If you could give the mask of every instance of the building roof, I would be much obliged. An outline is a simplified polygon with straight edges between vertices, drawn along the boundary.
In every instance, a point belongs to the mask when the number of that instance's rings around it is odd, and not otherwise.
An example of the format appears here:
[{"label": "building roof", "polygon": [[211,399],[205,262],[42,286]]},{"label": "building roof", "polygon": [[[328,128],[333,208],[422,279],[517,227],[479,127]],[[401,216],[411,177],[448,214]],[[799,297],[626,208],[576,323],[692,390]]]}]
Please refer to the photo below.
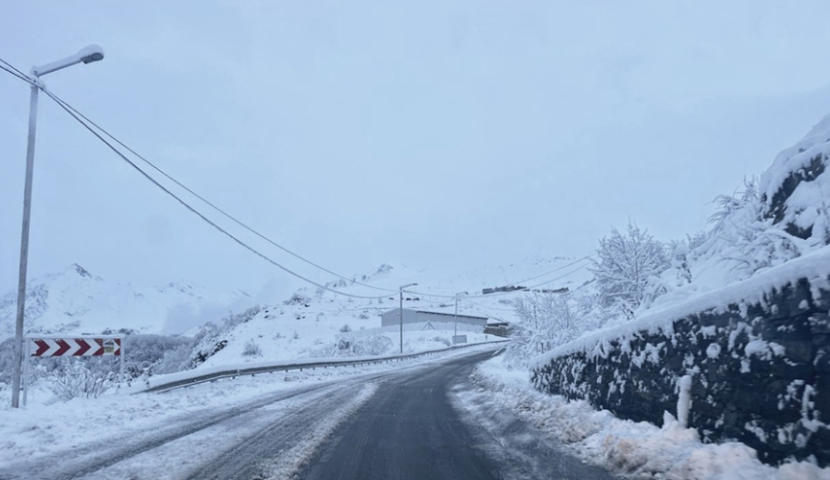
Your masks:
[{"label": "building roof", "polygon": [[[440,312],[410,309],[404,308],[404,310],[414,311],[417,313],[423,313],[427,314],[447,316],[452,317],[456,317],[456,315],[452,313]],[[488,317],[473,316],[469,315],[458,314],[457,317],[459,318],[463,318],[481,320],[488,320]],[[385,312],[388,313],[394,312],[401,309],[396,308]]]},{"label": "building roof", "polygon": [[[456,315],[452,313],[438,312],[431,311],[417,310],[416,313],[423,313],[448,316],[452,317],[456,317]],[[487,320],[489,317],[483,317],[467,315],[458,314],[457,317],[461,318],[465,318],[481,320]]]}]

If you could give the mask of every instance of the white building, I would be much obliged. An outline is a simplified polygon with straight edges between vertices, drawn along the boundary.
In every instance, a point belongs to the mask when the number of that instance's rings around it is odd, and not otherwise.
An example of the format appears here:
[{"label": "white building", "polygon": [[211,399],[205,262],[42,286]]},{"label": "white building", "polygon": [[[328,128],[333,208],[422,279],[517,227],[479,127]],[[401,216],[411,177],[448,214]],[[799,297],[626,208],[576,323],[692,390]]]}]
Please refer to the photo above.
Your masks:
[{"label": "white building", "polygon": [[[405,330],[453,330],[457,321],[458,331],[479,332],[483,332],[488,322],[488,318],[460,314],[456,316],[452,313],[434,312],[410,309],[403,308],[403,322]],[[400,315],[401,309],[396,308],[382,314],[382,327],[400,326]]]}]

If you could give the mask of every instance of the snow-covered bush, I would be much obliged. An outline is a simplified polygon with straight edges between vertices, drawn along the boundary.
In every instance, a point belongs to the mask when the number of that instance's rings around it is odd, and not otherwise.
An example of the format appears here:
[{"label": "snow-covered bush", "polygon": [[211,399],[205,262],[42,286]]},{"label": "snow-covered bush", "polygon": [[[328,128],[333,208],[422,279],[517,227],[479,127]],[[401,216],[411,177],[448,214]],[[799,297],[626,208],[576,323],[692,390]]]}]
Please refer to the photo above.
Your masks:
[{"label": "snow-covered bush", "polygon": [[150,374],[170,373],[187,369],[190,363],[190,358],[194,344],[194,340],[187,337],[145,334],[131,335],[124,338],[124,350],[126,354],[126,365],[131,373],[136,374],[143,372]]},{"label": "snow-covered bush", "polygon": [[311,301],[311,298],[302,294],[296,291],[289,299],[282,302],[286,305],[309,305]]},{"label": "snow-covered bush", "polygon": [[172,349],[166,351],[161,359],[153,367],[153,372],[157,374],[164,374],[177,372],[188,369],[191,366],[192,342],[183,343]]},{"label": "snow-covered bush", "polygon": [[453,344],[452,343],[449,339],[443,337],[437,336],[432,339],[434,342],[442,344],[449,347]]},{"label": "snow-covered bush", "polygon": [[75,398],[96,398],[116,385],[118,378],[116,363],[109,358],[63,358],[58,363],[58,367],[52,371],[49,377],[50,382],[49,386],[53,393],[63,400],[69,400]]},{"label": "snow-covered bush", "polygon": [[1,342],[0,343],[0,383],[4,383],[11,384],[11,379],[14,362],[14,337],[10,337]]},{"label": "snow-covered bush", "polygon": [[634,313],[643,302],[662,293],[657,289],[651,288],[650,282],[669,267],[664,245],[655,239],[645,230],[641,229],[633,223],[629,223],[625,235],[614,228],[610,235],[600,239],[597,254],[598,260],[592,260],[591,272],[595,275],[600,301],[604,307],[614,307],[629,319],[633,318]]},{"label": "snow-covered bush", "polygon": [[262,352],[258,344],[252,339],[251,339],[246,342],[242,354],[244,356],[252,356],[257,357],[262,355]]},{"label": "snow-covered bush", "polygon": [[386,336],[381,335],[359,338],[353,343],[352,353],[359,356],[374,356],[386,354],[395,346],[392,340]]},{"label": "snow-covered bush", "polygon": [[240,324],[248,322],[263,310],[261,306],[255,305],[238,314],[230,314],[222,320],[223,324],[223,330],[227,331]]},{"label": "snow-covered bush", "polygon": [[745,188],[743,192],[730,196],[723,195],[716,198],[715,202],[718,206],[718,210],[710,219],[713,225],[712,236],[717,241],[708,248],[716,248],[722,261],[732,262],[734,268],[744,271],[743,277],[747,277],[762,269],[780,264],[801,255],[800,243],[804,240],[791,235],[782,229],[772,227],[774,220],[764,215],[764,203],[758,192],[757,182],[753,179],[745,181]]},{"label": "snow-covered bush", "polygon": [[343,325],[339,330],[340,332],[345,333],[352,331],[351,327],[347,324]]},{"label": "snow-covered bush", "polygon": [[506,358],[513,364],[525,365],[528,359],[574,339],[582,332],[595,326],[586,322],[588,315],[581,315],[571,293],[539,293],[529,294],[514,300],[514,308],[518,321],[514,324],[511,336],[512,342],[507,346]]}]

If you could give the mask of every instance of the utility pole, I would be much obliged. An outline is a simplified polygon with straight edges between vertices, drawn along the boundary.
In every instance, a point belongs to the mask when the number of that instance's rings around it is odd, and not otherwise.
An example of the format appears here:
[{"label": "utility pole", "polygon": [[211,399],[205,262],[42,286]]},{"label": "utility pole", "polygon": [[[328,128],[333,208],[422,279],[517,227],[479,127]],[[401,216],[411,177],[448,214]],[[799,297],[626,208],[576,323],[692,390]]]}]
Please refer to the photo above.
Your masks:
[{"label": "utility pole", "polygon": [[399,320],[400,346],[400,353],[403,354],[403,304],[403,293],[404,289],[413,286],[417,286],[417,283],[411,283],[399,287],[400,304],[399,313]]},{"label": "utility pole", "polygon": [[75,55],[38,67],[33,67],[31,71],[32,81],[30,103],[30,112],[28,130],[28,139],[24,189],[24,198],[19,271],[15,335],[15,357],[13,365],[12,397],[11,402],[12,408],[19,408],[20,402],[21,373],[24,354],[24,343],[23,334],[24,328],[26,288],[32,189],[37,110],[39,89],[43,86],[40,81],[40,77],[49,73],[80,63],[86,64],[104,59],[104,52],[99,46],[92,45],[81,50]]},{"label": "utility pole", "polygon": [[457,335],[457,326],[458,308],[458,304],[459,296],[463,295],[467,295],[467,291],[463,292],[456,293],[455,298],[455,308],[454,321],[455,319],[454,326],[454,340]]},{"label": "utility pole", "polygon": [[455,297],[455,303],[454,324],[454,337],[458,336],[457,335],[457,326],[458,306],[458,294],[456,294]]}]

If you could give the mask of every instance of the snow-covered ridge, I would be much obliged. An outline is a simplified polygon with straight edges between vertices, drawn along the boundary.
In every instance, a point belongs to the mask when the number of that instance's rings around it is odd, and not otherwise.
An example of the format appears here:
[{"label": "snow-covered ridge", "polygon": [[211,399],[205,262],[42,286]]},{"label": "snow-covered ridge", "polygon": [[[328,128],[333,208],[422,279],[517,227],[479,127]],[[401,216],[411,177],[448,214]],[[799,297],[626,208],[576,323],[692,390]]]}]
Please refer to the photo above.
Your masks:
[{"label": "snow-covered ridge", "polygon": [[602,343],[632,335],[640,331],[671,333],[673,322],[690,315],[707,311],[724,311],[731,304],[755,304],[763,301],[763,297],[773,289],[779,289],[789,284],[793,284],[802,279],[806,279],[810,284],[816,298],[818,289],[830,290],[830,246],[826,246],[820,250],[769,269],[750,278],[727,286],[721,289],[696,295],[681,303],[657,310],[650,311],[636,319],[620,325],[591,332],[572,342],[560,346],[535,358],[532,363],[533,368],[540,368],[554,358],[580,351],[590,353],[595,352]]},{"label": "snow-covered ridge", "polygon": [[[73,264],[62,271],[30,280],[27,284],[25,328],[27,333],[81,334],[86,333],[96,334],[123,329],[144,333],[161,333],[180,324],[199,321],[198,316],[201,311],[205,314],[201,322],[211,320],[227,311],[225,307],[248,297],[244,292],[215,292],[184,282],[172,282],[164,286],[142,287],[126,283],[108,281],[91,273],[79,265]],[[13,291],[0,298],[0,340],[13,335],[17,304],[17,292]],[[222,305],[220,314],[210,311],[209,305]]]},{"label": "snow-covered ridge", "polygon": [[809,166],[814,158],[820,158],[825,164],[830,156],[830,114],[817,123],[803,139],[794,145],[780,152],[776,157],[772,165],[761,178],[760,183],[761,192],[770,200],[782,186],[787,178],[792,174]]}]

